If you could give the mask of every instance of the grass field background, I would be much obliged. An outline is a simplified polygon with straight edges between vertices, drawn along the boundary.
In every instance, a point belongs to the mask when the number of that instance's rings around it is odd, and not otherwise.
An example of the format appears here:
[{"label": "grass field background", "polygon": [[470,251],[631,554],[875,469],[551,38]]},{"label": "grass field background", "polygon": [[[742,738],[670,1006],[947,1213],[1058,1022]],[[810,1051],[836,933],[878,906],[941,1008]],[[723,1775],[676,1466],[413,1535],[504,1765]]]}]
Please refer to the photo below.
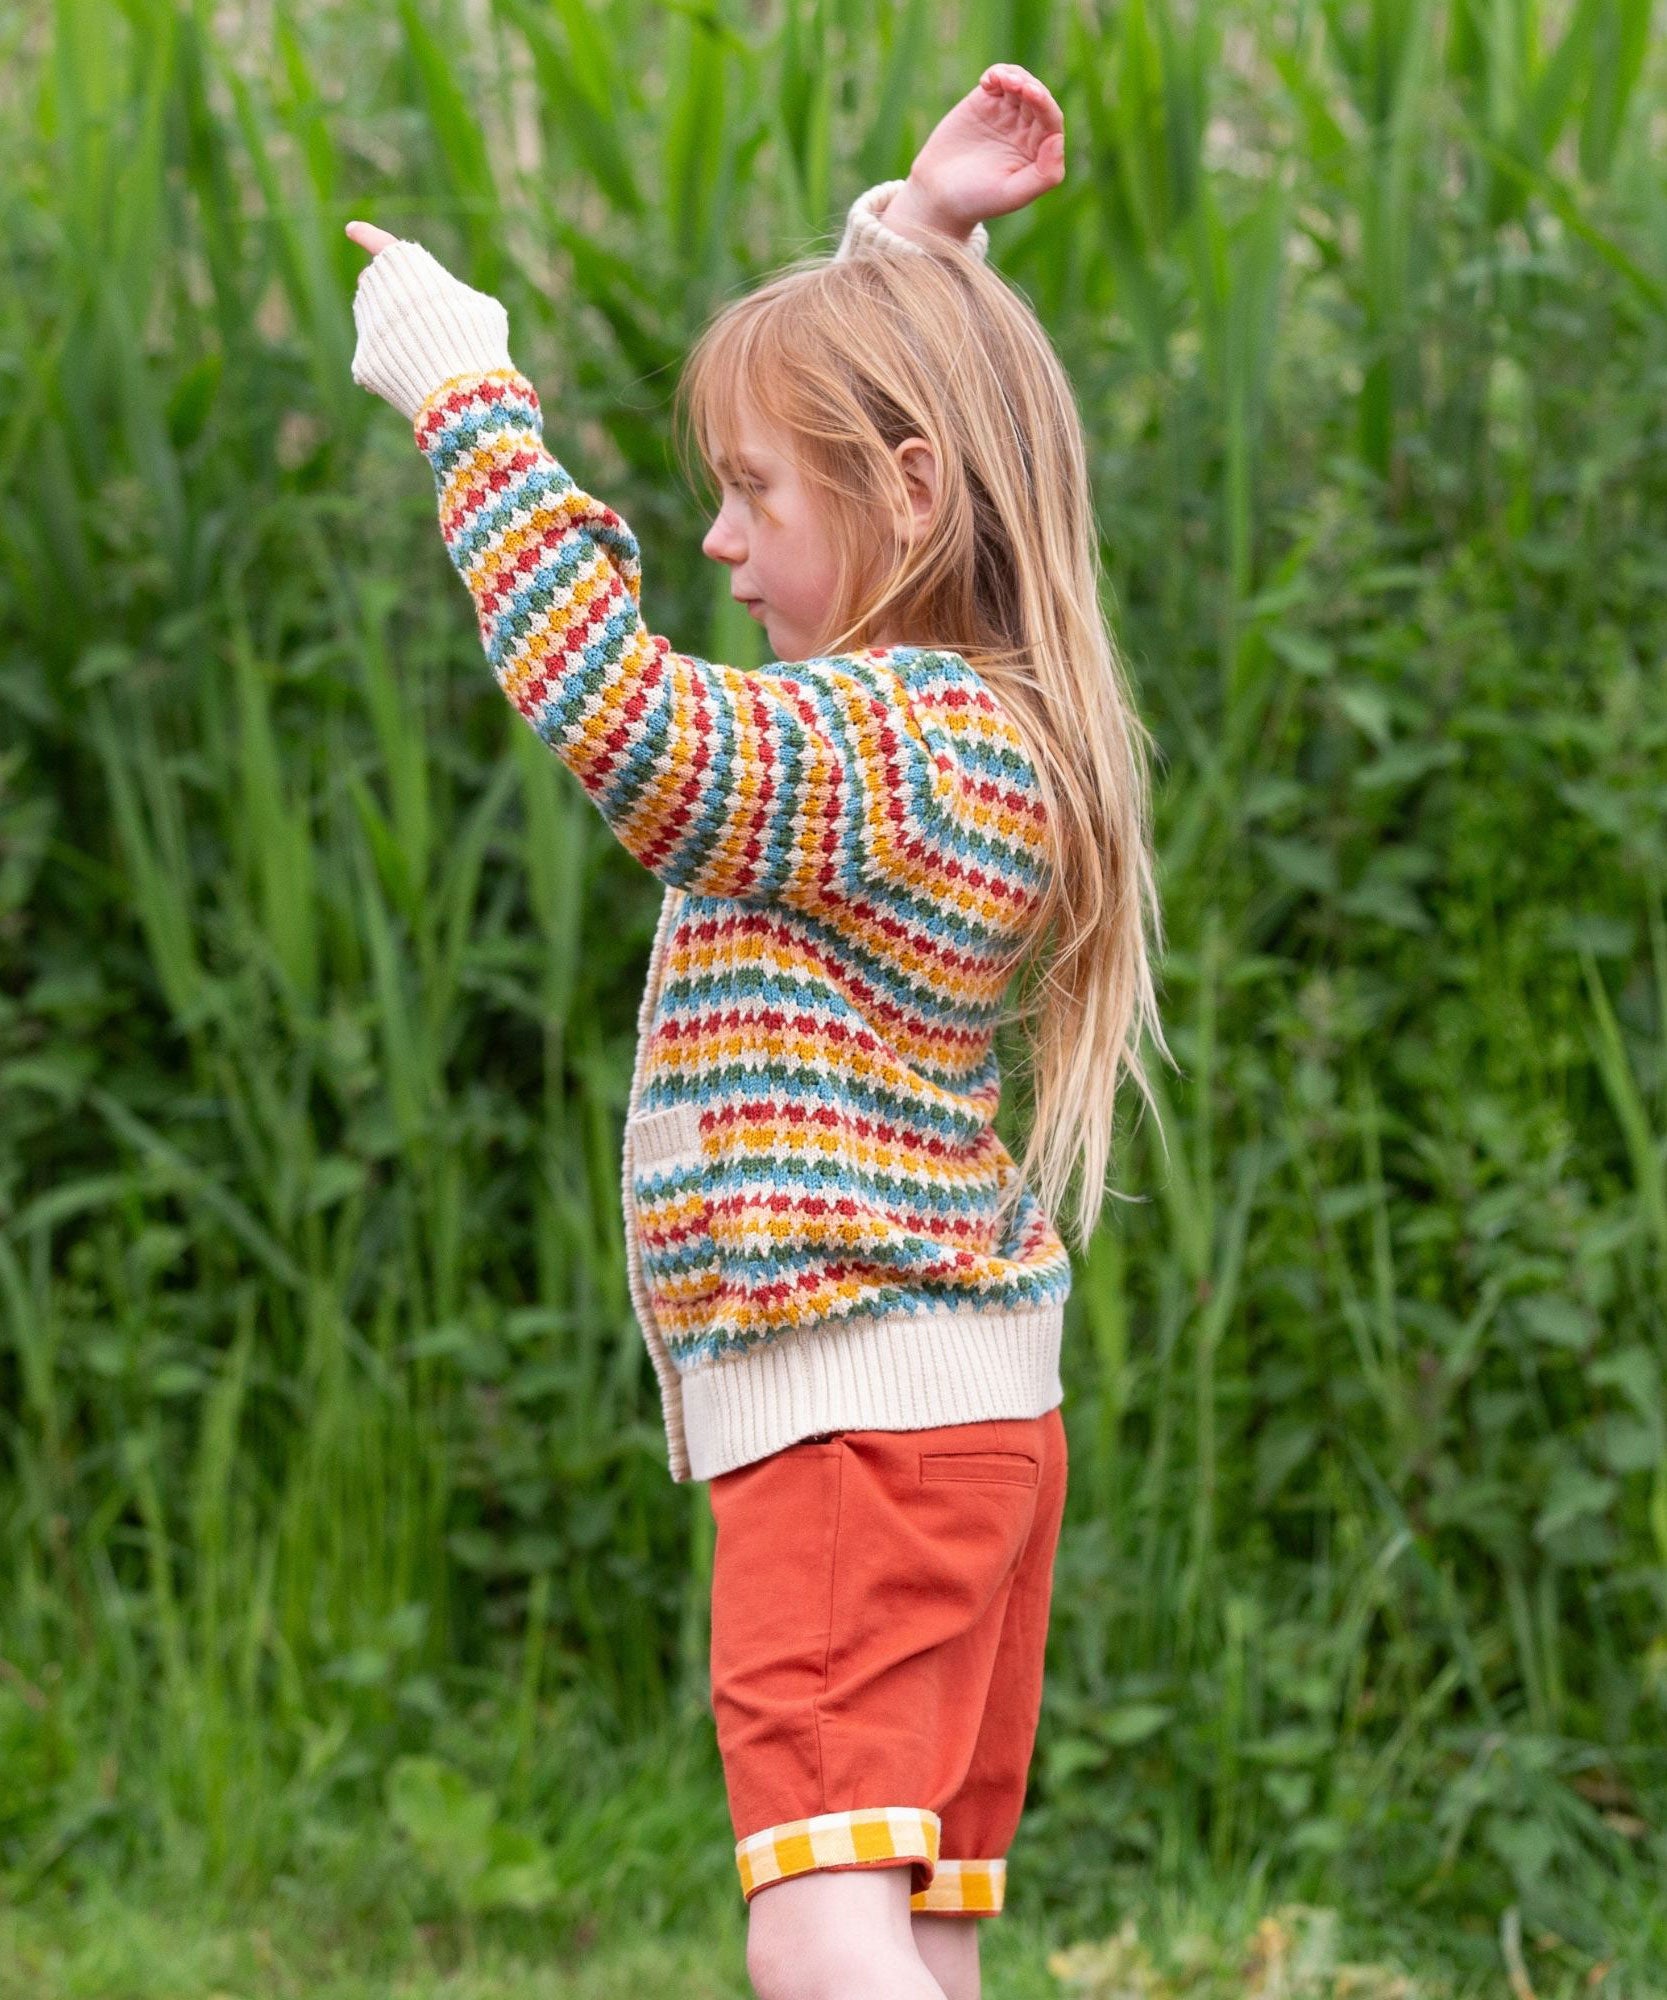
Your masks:
[{"label": "grass field background", "polygon": [[761,637],[697,547],[708,516],[677,475],[669,419],[678,360],[713,309],[840,226],[992,59],[1025,62],[1066,109],[1066,183],[991,231],[993,260],[1032,301],[1076,383],[1096,481],[1112,617],[1160,746],[1167,1155],[1149,1123],[1125,1135],[1110,1213],[1076,1272],[1064,1357],[1072,1473],[1038,1757],[1005,1920],[987,1936],[992,1993],[1667,1993],[1667,478],[1662,25],[1636,0],[1248,0],[1232,5],[401,0],[389,6],[42,0],[0,23],[0,1994],[739,1992],[740,1906],[703,1682],[711,1528],[703,1489],[673,1487],[625,1276],[616,1166],[656,891],[493,685],[408,427],[351,382],[354,214],[412,236],[504,302],[561,461],[637,531],[650,625],[705,656],[759,665]]}]

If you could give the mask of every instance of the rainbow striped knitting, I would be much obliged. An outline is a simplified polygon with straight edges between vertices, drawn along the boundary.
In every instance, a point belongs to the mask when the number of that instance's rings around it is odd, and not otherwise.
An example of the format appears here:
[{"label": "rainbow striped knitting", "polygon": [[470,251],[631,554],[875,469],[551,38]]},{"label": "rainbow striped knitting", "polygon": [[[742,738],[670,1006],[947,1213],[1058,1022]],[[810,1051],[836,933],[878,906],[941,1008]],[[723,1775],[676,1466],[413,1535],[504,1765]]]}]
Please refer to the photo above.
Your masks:
[{"label": "rainbow striped knitting", "polygon": [[992,1127],[1000,1090],[993,1029],[1011,975],[1029,942],[1050,863],[1041,796],[1019,732],[956,652],[903,646],[744,671],[677,652],[641,620],[639,544],[619,514],[580,489],[543,444],[540,401],[529,380],[513,367],[455,376],[427,395],[413,425],[435,475],[444,542],[472,597],[494,677],[531,727],[573,772],[622,844],[667,886],[641,1016],[622,1172],[633,1297],[660,1383],[673,1476],[707,1478],[806,1436],[841,1428],[904,1428],[1041,1414],[1061,1401],[1057,1353],[1071,1273],[1067,1248],[1027,1188],[999,1238],[995,1210],[1018,1169]]}]

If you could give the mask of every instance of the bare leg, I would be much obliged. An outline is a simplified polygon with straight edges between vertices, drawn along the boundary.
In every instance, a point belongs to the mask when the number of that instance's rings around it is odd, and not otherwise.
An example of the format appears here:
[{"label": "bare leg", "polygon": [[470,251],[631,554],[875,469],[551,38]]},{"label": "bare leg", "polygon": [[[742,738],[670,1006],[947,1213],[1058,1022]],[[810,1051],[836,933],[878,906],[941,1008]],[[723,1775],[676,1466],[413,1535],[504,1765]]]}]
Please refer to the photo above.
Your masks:
[{"label": "bare leg", "polygon": [[917,1952],[908,1906],[912,1871],[902,1866],[872,1869],[811,1871],[758,1890],[748,1905],[747,1971],[759,2000],[945,2000],[945,1993]]},{"label": "bare leg", "polygon": [[981,2000],[979,1947],[982,1918],[916,1912],[911,1918],[914,1940],[919,1956],[944,1990],[945,2000]]}]

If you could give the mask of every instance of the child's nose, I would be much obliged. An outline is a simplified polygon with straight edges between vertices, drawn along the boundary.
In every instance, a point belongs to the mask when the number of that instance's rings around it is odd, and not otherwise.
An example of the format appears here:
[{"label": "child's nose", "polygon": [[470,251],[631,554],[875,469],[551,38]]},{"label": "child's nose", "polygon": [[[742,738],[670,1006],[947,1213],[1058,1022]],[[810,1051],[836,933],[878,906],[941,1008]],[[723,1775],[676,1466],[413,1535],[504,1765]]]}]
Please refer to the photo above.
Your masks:
[{"label": "child's nose", "polygon": [[724,514],[720,512],[713,522],[702,543],[703,552],[710,558],[722,562],[738,562],[744,552],[736,535],[726,522]]}]

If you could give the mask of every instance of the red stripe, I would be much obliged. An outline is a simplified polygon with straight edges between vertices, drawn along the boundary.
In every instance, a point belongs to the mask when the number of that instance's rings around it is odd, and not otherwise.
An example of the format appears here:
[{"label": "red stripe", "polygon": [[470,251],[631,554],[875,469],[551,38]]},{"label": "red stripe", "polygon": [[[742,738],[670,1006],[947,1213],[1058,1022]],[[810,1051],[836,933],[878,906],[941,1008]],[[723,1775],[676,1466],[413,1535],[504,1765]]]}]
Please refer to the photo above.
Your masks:
[{"label": "red stripe", "polygon": [[[888,999],[846,960],[823,948],[810,933],[768,907],[736,906],[736,915],[687,921],[678,930],[709,944],[733,929],[770,941],[790,957],[808,961],[824,973],[840,997],[854,1000],[864,1017],[881,1024],[907,1029],[946,1048],[983,1049],[988,1043],[989,1030],[942,1021]],[[898,953],[899,963],[911,966],[925,960],[938,962],[940,977],[974,987],[990,984],[1002,962],[990,953],[958,952],[946,944],[927,940],[913,957],[906,951]],[[892,939],[909,937],[909,928],[893,920],[859,895],[848,899],[847,907],[854,918],[867,921]]]},{"label": "red stripe", "polygon": [[510,376],[479,380],[450,391],[441,399],[424,410],[417,427],[418,444],[426,450],[435,432],[442,428],[451,417],[464,411],[474,404],[497,402],[513,398],[531,403],[536,413],[539,409],[539,399],[531,381],[517,371],[511,371]]}]

